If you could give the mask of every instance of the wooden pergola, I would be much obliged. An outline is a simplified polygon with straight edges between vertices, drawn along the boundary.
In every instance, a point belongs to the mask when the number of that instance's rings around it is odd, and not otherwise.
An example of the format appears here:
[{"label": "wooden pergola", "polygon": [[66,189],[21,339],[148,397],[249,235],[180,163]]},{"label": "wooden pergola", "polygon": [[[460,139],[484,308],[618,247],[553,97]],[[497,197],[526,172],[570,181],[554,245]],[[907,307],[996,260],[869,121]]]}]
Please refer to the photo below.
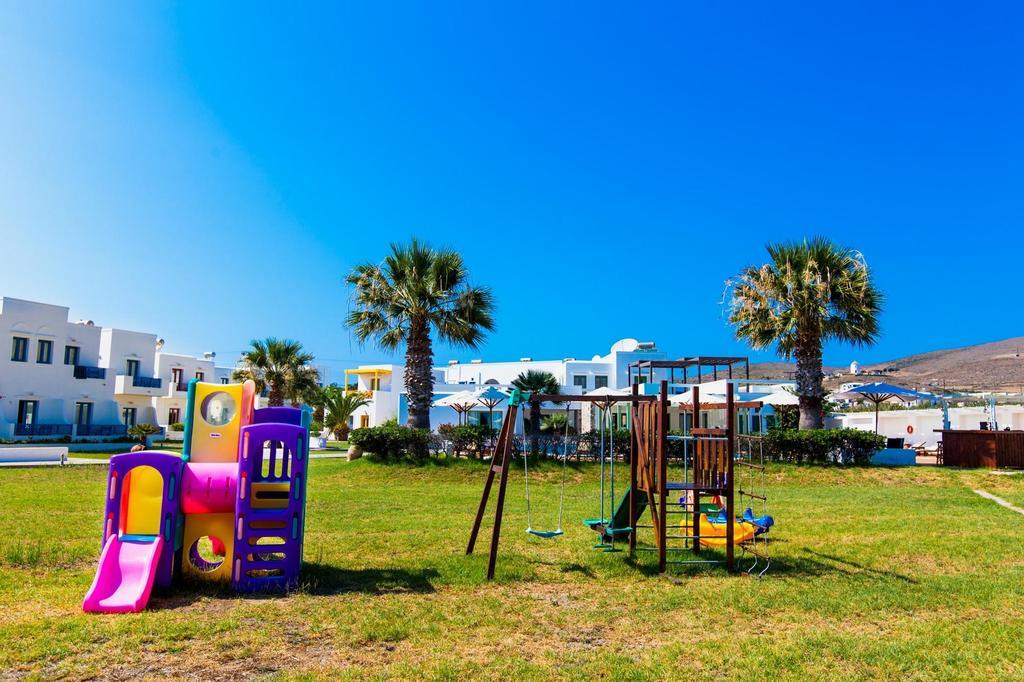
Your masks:
[{"label": "wooden pergola", "polygon": [[[742,356],[695,356],[673,360],[642,360],[632,363],[628,367],[628,380],[630,384],[634,383],[633,378],[634,374],[638,377],[646,377],[645,383],[654,383],[656,380],[654,376],[656,369],[669,370],[669,384],[676,383],[676,372],[680,370],[682,383],[702,383],[704,374],[703,368],[711,368],[712,380],[718,380],[719,369],[724,369],[728,379],[734,379],[734,366],[743,365],[744,378],[749,379],[749,358]],[[690,372],[695,368],[694,382],[690,382]]]}]

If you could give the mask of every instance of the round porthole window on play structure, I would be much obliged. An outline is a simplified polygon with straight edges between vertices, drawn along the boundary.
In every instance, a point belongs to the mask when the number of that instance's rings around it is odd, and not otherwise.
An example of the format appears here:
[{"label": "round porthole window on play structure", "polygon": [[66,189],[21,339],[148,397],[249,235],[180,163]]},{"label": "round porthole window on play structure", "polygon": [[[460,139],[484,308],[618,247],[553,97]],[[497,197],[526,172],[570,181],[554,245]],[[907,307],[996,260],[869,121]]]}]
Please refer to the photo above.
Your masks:
[{"label": "round porthole window on play structure", "polygon": [[212,426],[222,426],[228,424],[233,418],[237,410],[236,404],[234,398],[226,392],[221,391],[217,391],[206,397],[201,404],[200,413],[203,419]]},{"label": "round porthole window on play structure", "polygon": [[188,554],[191,564],[198,570],[205,573],[214,571],[222,565],[225,559],[226,550],[223,541],[213,536],[202,536],[195,541],[190,548]]}]

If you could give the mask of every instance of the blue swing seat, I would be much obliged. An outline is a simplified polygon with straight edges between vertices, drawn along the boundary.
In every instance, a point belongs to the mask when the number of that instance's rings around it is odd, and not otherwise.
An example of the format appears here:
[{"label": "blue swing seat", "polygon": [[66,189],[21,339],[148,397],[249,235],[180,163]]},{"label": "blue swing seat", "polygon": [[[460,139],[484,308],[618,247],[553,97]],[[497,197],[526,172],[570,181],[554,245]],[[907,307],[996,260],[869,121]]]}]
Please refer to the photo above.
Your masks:
[{"label": "blue swing seat", "polygon": [[564,530],[544,531],[536,530],[532,529],[527,529],[527,533],[541,538],[548,539],[560,536],[564,534]]}]

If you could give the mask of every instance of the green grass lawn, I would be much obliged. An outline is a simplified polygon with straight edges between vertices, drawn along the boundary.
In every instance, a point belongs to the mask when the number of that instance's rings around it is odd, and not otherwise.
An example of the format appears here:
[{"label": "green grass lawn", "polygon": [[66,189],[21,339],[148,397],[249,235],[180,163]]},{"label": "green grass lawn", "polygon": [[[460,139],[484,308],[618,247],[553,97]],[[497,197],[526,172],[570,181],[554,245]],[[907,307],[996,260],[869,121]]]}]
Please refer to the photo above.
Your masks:
[{"label": "green grass lawn", "polygon": [[[303,589],[287,597],[240,597],[216,588],[184,586],[152,600],[150,610],[137,615],[89,616],[79,610],[98,558],[105,472],[102,466],[1,470],[0,559],[0,670],[15,676],[74,677],[194,676],[209,680],[240,676],[463,679],[467,678],[807,678],[1023,678],[1024,667],[1024,518],[972,493],[979,487],[1021,504],[1024,500],[1024,477],[938,469],[849,469],[779,467],[771,471],[774,565],[765,580],[727,574],[717,569],[678,571],[679,584],[655,576],[654,555],[603,554],[590,548],[594,537],[578,520],[597,513],[597,469],[588,465],[572,472],[566,503],[566,535],[550,541],[526,536],[521,474],[511,481],[497,581],[485,583],[486,536],[472,558],[462,554],[486,469],[470,463],[418,468],[316,459],[312,464]],[[548,467],[532,482],[537,527],[555,525],[558,469]]]}]

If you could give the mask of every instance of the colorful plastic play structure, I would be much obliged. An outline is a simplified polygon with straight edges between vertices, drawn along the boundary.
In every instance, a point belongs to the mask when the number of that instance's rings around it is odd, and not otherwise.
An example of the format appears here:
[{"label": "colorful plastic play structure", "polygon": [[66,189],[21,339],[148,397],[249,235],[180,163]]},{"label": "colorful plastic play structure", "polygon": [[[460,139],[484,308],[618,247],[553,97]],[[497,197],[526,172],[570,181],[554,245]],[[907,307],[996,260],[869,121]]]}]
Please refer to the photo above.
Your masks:
[{"label": "colorful plastic play structure", "polygon": [[96,576],[82,604],[85,612],[138,612],[146,607],[153,587],[168,589],[178,577],[227,583],[239,593],[285,591],[297,586],[302,558],[310,411],[287,407],[255,408],[255,385],[250,380],[242,384],[213,384],[192,380],[189,384],[182,455],[149,450],[112,456],[106,491],[102,551]]},{"label": "colorful plastic play structure", "polygon": [[[759,439],[737,435],[738,410],[761,408],[760,402],[737,399],[736,388],[744,381],[728,379],[724,399],[701,400],[700,384],[672,384],[689,392],[689,405],[685,408],[690,426],[685,435],[669,434],[669,381],[649,382],[644,393],[636,383],[628,395],[609,392],[571,396],[571,402],[591,403],[605,412],[616,403],[627,403],[630,417],[629,484],[620,500],[615,499],[614,453],[609,457],[601,443],[601,492],[600,515],[583,523],[598,534],[597,548],[617,552],[616,542],[625,542],[630,555],[643,551],[656,552],[659,573],[665,573],[668,564],[723,564],[730,572],[740,569],[751,575],[763,576],[770,566],[767,534],[775,521],[767,514],[766,467]],[[472,555],[494,483],[499,481],[486,578],[494,578],[510,464],[514,455],[513,428],[520,405],[566,400],[566,396],[512,393],[494,450],[466,552]],[[562,505],[568,448],[563,449],[563,490],[559,505],[558,528],[554,532],[533,529],[527,474],[528,533],[545,539],[562,536]],[[682,441],[683,454],[675,464],[683,464],[680,480],[669,480],[670,440]],[[647,361],[648,370],[685,368],[688,361]],[[708,427],[702,416],[709,411],[717,412],[723,427]],[[611,473],[610,501],[605,505],[605,457]],[[743,566],[737,566],[736,548],[750,561]],[[737,516],[737,502],[747,505],[744,514]],[[641,531],[654,542],[639,542]],[[753,505],[761,508],[761,515],[754,515]],[[721,552],[704,553],[710,548]]]}]

